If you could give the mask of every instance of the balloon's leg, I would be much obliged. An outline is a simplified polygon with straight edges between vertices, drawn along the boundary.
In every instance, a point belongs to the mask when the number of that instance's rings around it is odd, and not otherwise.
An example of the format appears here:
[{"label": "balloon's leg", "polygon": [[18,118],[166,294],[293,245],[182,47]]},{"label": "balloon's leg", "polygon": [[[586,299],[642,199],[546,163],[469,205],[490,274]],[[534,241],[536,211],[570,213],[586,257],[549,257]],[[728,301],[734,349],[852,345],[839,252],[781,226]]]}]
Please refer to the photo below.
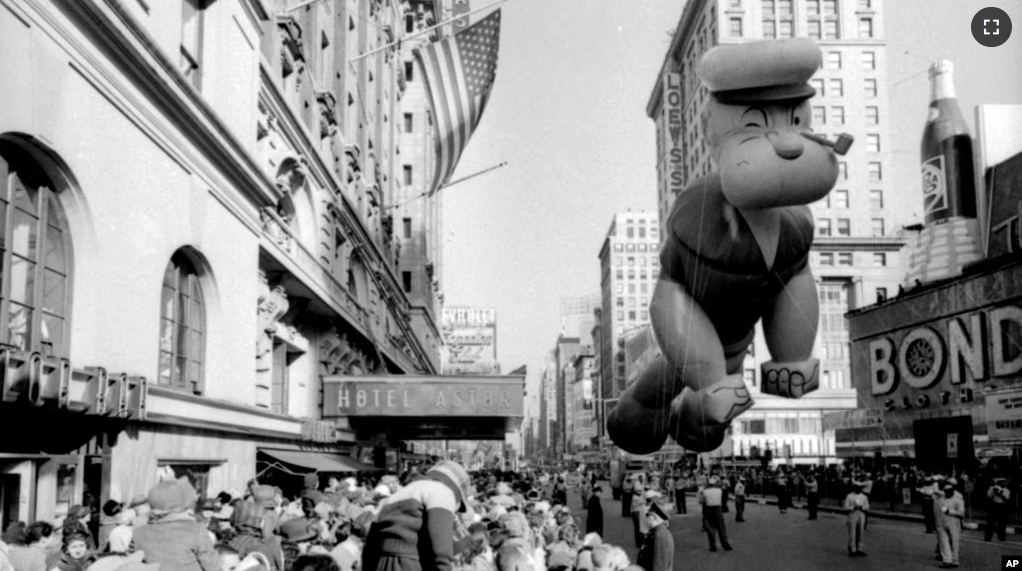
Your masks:
[{"label": "balloon's leg", "polygon": [[806,360],[798,362],[779,363],[771,361],[762,364],[761,369],[762,377],[762,392],[788,398],[799,398],[819,387],[819,359],[811,358]]},{"label": "balloon's leg", "polygon": [[727,430],[733,419],[753,406],[754,402],[745,385],[741,374],[731,374],[717,383],[698,391],[693,391],[687,388],[673,401],[670,423],[671,436],[682,446],[689,450],[700,452],[712,451],[721,445]]}]

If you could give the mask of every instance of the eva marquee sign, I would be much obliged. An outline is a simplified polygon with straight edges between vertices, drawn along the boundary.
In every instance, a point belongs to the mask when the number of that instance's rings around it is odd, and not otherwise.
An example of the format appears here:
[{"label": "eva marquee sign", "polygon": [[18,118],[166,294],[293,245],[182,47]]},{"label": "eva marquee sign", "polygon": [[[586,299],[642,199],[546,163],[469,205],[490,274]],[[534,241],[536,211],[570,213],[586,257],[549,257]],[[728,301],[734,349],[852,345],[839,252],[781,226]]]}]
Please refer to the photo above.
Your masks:
[{"label": "eva marquee sign", "polygon": [[[990,307],[863,341],[867,346],[868,358],[865,364],[868,368],[871,395],[875,397],[891,397],[883,403],[884,408],[924,408],[938,404],[949,404],[954,400],[965,403],[974,401],[974,392],[985,388],[976,384],[1014,375],[1022,371],[1022,309],[1014,304],[995,307]],[[929,390],[936,390],[933,394],[920,394]]]}]

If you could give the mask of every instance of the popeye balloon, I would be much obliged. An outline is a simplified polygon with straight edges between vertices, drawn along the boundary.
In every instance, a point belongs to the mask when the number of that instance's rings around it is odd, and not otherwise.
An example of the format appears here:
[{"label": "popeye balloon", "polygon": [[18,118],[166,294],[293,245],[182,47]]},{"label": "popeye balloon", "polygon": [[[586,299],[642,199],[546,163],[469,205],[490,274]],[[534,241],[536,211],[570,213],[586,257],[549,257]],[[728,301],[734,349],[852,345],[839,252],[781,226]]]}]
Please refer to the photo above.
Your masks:
[{"label": "popeye balloon", "polygon": [[763,393],[796,399],[818,388],[819,360],[812,357],[818,319],[818,296],[808,260],[815,230],[808,204],[824,198],[836,182],[839,167],[832,147],[844,155],[852,138],[842,134],[837,145],[811,134],[810,99],[816,92],[807,82],[821,65],[821,52],[812,40],[786,39],[717,46],[705,53],[697,73],[712,95],[701,116],[701,124],[717,170],[692,182],[675,200],[665,226],[665,240],[660,253],[662,270],[650,306],[651,321],[662,353],[621,396],[608,419],[608,432],[616,445],[628,452],[645,455],[661,448],[669,435],[689,451],[710,451],[719,447],[732,420],[754,404],[742,377],[742,363],[760,318],[772,361],[762,364]]}]

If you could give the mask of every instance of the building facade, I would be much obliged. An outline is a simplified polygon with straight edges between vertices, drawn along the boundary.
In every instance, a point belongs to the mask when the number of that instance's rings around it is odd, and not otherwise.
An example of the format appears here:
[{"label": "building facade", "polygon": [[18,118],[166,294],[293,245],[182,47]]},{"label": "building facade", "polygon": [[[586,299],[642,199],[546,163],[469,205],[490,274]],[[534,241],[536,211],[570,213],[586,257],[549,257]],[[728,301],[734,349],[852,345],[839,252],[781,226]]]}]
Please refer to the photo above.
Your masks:
[{"label": "building facade", "polygon": [[[435,245],[438,220],[413,222],[411,236],[396,231],[389,207],[409,192],[403,174],[403,116],[426,118],[425,100],[401,97],[418,78],[407,78],[402,54],[382,47],[401,37],[411,5],[384,0],[295,3],[276,0],[129,2],[98,0],[67,2],[9,0],[0,11],[0,74],[8,88],[0,91],[0,191],[11,254],[3,264],[3,356],[21,376],[7,376],[0,420],[7,435],[31,421],[59,422],[63,434],[0,443],[0,487],[19,496],[0,522],[60,519],[70,503],[90,497],[123,500],[147,491],[166,470],[190,477],[202,495],[245,485],[268,455],[322,453],[343,465],[357,440],[390,447],[372,434],[356,434],[345,419],[323,422],[320,379],[326,375],[437,373],[441,367],[436,299],[427,295],[428,265],[440,262],[431,245],[406,262],[408,239]],[[412,25],[424,26],[429,18],[415,6]],[[403,276],[413,271],[411,289]]]},{"label": "building facade", "polygon": [[[659,250],[660,238],[657,213],[627,212],[615,214],[599,251],[602,307],[598,315],[598,342],[593,349],[598,355],[599,396],[602,402],[601,423],[605,425],[606,417],[627,385],[627,371],[624,341],[626,334],[649,323],[649,305],[659,272]],[[605,429],[601,426],[601,434],[605,434]]]},{"label": "building facade", "polygon": [[572,427],[570,437],[570,448],[572,452],[596,447],[594,440],[597,435],[596,416],[595,412],[596,402],[593,380],[594,360],[591,346],[584,349],[573,361],[572,366],[574,377],[571,381],[572,409]]},{"label": "building facade", "polygon": [[821,390],[800,401],[778,401],[758,392],[759,363],[770,357],[759,333],[745,364],[745,377],[757,400],[757,406],[735,423],[735,444],[739,452],[770,447],[776,457],[790,456],[808,461],[834,457],[834,431],[822,431],[822,412],[857,406],[851,384],[850,345],[845,312],[894,296],[903,277],[906,237],[901,213],[892,209],[889,171],[893,141],[890,128],[883,0],[703,0],[686,4],[647,106],[647,113],[656,126],[659,214],[662,227],[677,193],[712,170],[710,151],[701,131],[700,118],[711,95],[696,75],[697,65],[704,52],[717,45],[773,38],[806,37],[816,40],[823,54],[823,65],[810,81],[817,92],[811,103],[813,131],[833,140],[841,133],[851,133],[856,141],[848,155],[839,157],[839,179],[828,197],[811,206],[817,231],[810,262],[818,284],[820,307],[816,354],[821,360]]}]

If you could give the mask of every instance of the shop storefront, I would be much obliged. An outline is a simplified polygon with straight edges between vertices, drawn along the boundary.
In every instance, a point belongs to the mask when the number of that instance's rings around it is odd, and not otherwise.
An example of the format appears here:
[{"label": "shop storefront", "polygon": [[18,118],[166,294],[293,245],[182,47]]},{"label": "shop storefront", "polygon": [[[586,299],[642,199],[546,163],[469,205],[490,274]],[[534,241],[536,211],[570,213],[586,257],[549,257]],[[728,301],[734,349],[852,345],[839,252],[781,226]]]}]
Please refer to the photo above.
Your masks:
[{"label": "shop storefront", "polygon": [[1022,402],[1022,261],[1015,260],[989,267],[848,315],[852,344],[852,370],[860,403],[869,410],[837,430],[838,454],[845,457],[882,455],[912,459],[918,466],[933,470],[973,469],[996,448],[1016,458],[1022,438],[1022,411],[1014,407]]}]

